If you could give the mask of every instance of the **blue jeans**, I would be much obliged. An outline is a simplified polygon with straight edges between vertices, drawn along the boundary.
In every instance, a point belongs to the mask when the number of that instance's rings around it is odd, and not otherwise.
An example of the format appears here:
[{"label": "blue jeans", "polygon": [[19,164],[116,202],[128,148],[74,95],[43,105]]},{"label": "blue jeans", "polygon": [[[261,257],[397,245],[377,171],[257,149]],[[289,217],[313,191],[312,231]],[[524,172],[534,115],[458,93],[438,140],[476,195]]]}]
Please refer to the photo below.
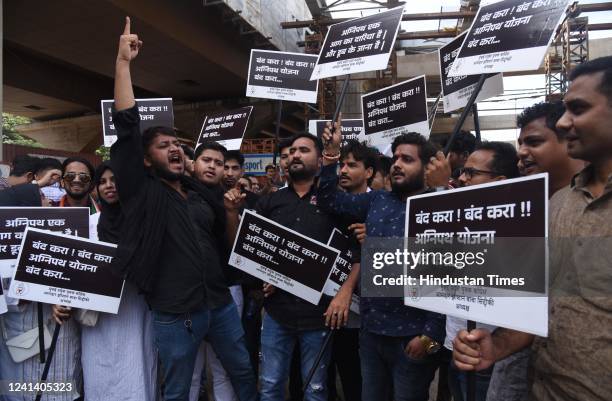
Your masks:
[{"label": "blue jeans", "polygon": [[392,398],[396,401],[427,401],[429,397],[429,388],[434,376],[437,365],[435,358],[431,355],[419,360],[412,359],[404,351],[406,345],[412,338],[382,336],[361,329],[360,336],[359,352],[361,357],[362,385],[362,401],[386,401]]},{"label": "blue jeans", "polygon": [[[288,329],[277,322],[265,312],[263,320],[263,326],[261,336],[261,346],[262,358],[260,383],[261,393],[261,401],[283,401],[285,397],[285,385],[289,376],[289,370],[296,341],[299,345],[301,362],[301,372],[304,382],[327,335],[327,330],[318,330],[300,331]],[[327,388],[326,384],[328,367],[332,348],[328,345],[319,365],[304,395],[304,401],[327,401]]]},{"label": "blue jeans", "polygon": [[[165,401],[180,400],[188,400],[191,382],[197,353],[200,344],[204,338],[211,343],[230,379],[235,392],[240,401],[253,401],[257,400],[256,382],[245,345],[244,334],[235,304],[233,302],[227,305],[210,310],[205,308],[200,311],[182,314],[165,313],[153,310],[155,343],[159,351],[165,386],[164,397]],[[188,328],[190,319],[192,327]]]},{"label": "blue jeans", "polygon": [[[459,370],[457,368],[451,360],[449,365],[448,374],[448,381],[451,392],[455,401],[465,401],[467,398],[467,373]],[[475,401],[486,401],[488,389],[493,367],[475,373],[476,377]]]}]

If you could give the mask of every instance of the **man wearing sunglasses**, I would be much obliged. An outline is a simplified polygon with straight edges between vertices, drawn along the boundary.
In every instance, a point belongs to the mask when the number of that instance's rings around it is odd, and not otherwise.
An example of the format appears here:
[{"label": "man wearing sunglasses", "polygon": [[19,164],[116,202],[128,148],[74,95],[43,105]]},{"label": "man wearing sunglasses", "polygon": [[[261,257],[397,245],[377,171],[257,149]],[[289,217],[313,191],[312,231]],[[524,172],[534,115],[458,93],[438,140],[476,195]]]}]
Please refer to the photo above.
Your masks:
[{"label": "man wearing sunglasses", "polygon": [[91,198],[90,194],[93,189],[92,179],[94,172],[94,166],[87,160],[80,157],[70,157],[65,160],[62,165],[62,177],[61,184],[67,194],[61,198],[59,207],[89,207],[91,215],[98,212],[98,208],[95,201]]}]

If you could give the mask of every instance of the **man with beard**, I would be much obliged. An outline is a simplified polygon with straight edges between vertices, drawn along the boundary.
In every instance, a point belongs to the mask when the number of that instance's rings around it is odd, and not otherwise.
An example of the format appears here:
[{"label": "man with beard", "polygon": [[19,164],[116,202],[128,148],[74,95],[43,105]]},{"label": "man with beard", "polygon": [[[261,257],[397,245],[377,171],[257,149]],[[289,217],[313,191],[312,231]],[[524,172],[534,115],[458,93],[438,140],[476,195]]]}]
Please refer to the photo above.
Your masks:
[{"label": "man with beard", "polygon": [[[434,356],[444,338],[444,327],[445,319],[443,315],[405,306],[402,298],[369,298],[362,292],[360,300],[361,331],[359,340],[363,382],[362,387],[362,399],[366,401],[388,400],[392,396],[396,401],[417,400],[427,400],[430,385],[437,365]],[[424,168],[427,162],[435,153],[435,147],[418,133],[403,134],[395,138],[392,145],[394,163],[391,168],[391,192],[373,191],[363,194],[349,194],[337,190],[338,179],[336,174],[337,162],[340,156],[341,128],[338,122],[332,135],[328,126],[322,136],[326,143],[323,164],[317,196],[320,207],[327,212],[355,218],[366,223],[367,237],[404,237],[406,198],[424,192]],[[337,311],[333,312],[332,323],[338,319]],[[362,269],[372,269],[372,266],[361,266]]]},{"label": "man with beard", "polygon": [[[324,296],[318,306],[314,305],[282,290],[274,290],[272,286],[265,284],[264,289],[266,295],[261,342],[262,361],[261,368],[261,401],[284,401],[284,392],[294,348],[300,350],[301,370],[303,380],[312,366],[328,332],[325,328],[323,316],[328,305]],[[301,133],[294,136],[289,151],[288,171],[291,178],[289,186],[261,198],[256,207],[257,213],[301,234],[326,244],[334,227],[334,220],[320,210],[317,205],[315,178],[320,165],[322,146],[320,139],[308,133]],[[327,401],[327,371],[330,355],[330,349],[326,348],[320,364],[304,394],[304,401]]]},{"label": "man with beard", "polygon": [[494,333],[481,329],[459,332],[454,341],[454,362],[461,370],[479,371],[527,347],[532,347],[529,368],[529,399],[539,401],[581,399],[608,401],[612,392],[612,374],[609,368],[612,364],[612,299],[609,292],[612,285],[609,262],[612,258],[612,224],[612,137],[610,129],[612,125],[612,57],[604,57],[581,64],[570,74],[570,86],[564,98],[565,110],[555,127],[565,132],[568,156],[590,163],[573,178],[570,185],[556,192],[550,201],[549,242],[552,237],[550,255],[549,325],[548,338],[543,338],[511,330],[498,330]]},{"label": "man with beard", "polygon": [[209,340],[228,373],[239,401],[252,401],[257,399],[256,382],[250,365],[238,312],[229,292],[223,270],[228,253],[228,242],[233,242],[238,224],[238,211],[242,197],[237,191],[226,194],[223,204],[215,193],[184,173],[184,155],[174,131],[168,127],[150,127],[140,135],[138,107],[134,98],[130,72],[130,62],[137,56],[142,43],[136,35],[130,33],[130,21],[127,17],[125,28],[120,38],[115,73],[115,108],[113,116],[118,138],[111,150],[111,158],[124,217],[121,225],[116,257],[113,261],[112,268],[138,287],[144,294],[153,314],[155,340],[159,353],[165,386],[164,400],[187,400],[198,347],[203,339]]},{"label": "man with beard", "polygon": [[66,193],[60,200],[59,207],[88,207],[90,210],[90,214],[94,214],[98,212],[98,207],[95,201],[91,198],[90,194],[94,187],[93,183],[94,167],[88,160],[80,157],[68,157],[62,164],[62,179],[61,183]]}]

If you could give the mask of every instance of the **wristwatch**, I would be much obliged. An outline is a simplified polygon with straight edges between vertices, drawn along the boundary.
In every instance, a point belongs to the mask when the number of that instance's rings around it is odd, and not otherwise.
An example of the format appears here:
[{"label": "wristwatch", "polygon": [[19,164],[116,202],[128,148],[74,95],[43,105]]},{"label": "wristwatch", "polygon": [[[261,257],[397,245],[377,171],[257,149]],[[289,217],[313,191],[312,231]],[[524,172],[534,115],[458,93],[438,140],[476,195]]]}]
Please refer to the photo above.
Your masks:
[{"label": "wristwatch", "polygon": [[441,344],[436,341],[425,335],[422,335],[418,337],[424,346],[427,354],[430,355],[435,353],[441,348]]}]

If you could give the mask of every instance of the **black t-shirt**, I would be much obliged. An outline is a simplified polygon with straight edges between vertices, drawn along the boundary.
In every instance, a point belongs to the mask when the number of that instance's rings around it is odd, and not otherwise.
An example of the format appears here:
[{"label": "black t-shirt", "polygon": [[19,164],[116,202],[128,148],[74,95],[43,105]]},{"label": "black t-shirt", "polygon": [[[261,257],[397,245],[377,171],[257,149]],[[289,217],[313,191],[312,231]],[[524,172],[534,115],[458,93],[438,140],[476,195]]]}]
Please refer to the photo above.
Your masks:
[{"label": "black t-shirt", "polygon": [[[319,209],[316,205],[315,187],[313,186],[309,192],[300,198],[290,185],[261,198],[256,207],[257,213],[299,233],[326,244],[336,224],[335,218]],[[279,323],[291,329],[303,330],[324,329],[324,314],[331,298],[324,295],[317,306],[277,288],[274,294],[265,300],[264,306],[269,314]]]},{"label": "black t-shirt", "polygon": [[159,259],[159,275],[154,285],[154,290],[146,298],[153,309],[171,313],[181,313],[197,310],[203,307],[214,308],[228,304],[231,299],[221,267],[220,256],[215,246],[216,242],[212,232],[214,213],[210,206],[196,192],[189,192],[186,200],[177,191],[167,186],[167,224]]}]

